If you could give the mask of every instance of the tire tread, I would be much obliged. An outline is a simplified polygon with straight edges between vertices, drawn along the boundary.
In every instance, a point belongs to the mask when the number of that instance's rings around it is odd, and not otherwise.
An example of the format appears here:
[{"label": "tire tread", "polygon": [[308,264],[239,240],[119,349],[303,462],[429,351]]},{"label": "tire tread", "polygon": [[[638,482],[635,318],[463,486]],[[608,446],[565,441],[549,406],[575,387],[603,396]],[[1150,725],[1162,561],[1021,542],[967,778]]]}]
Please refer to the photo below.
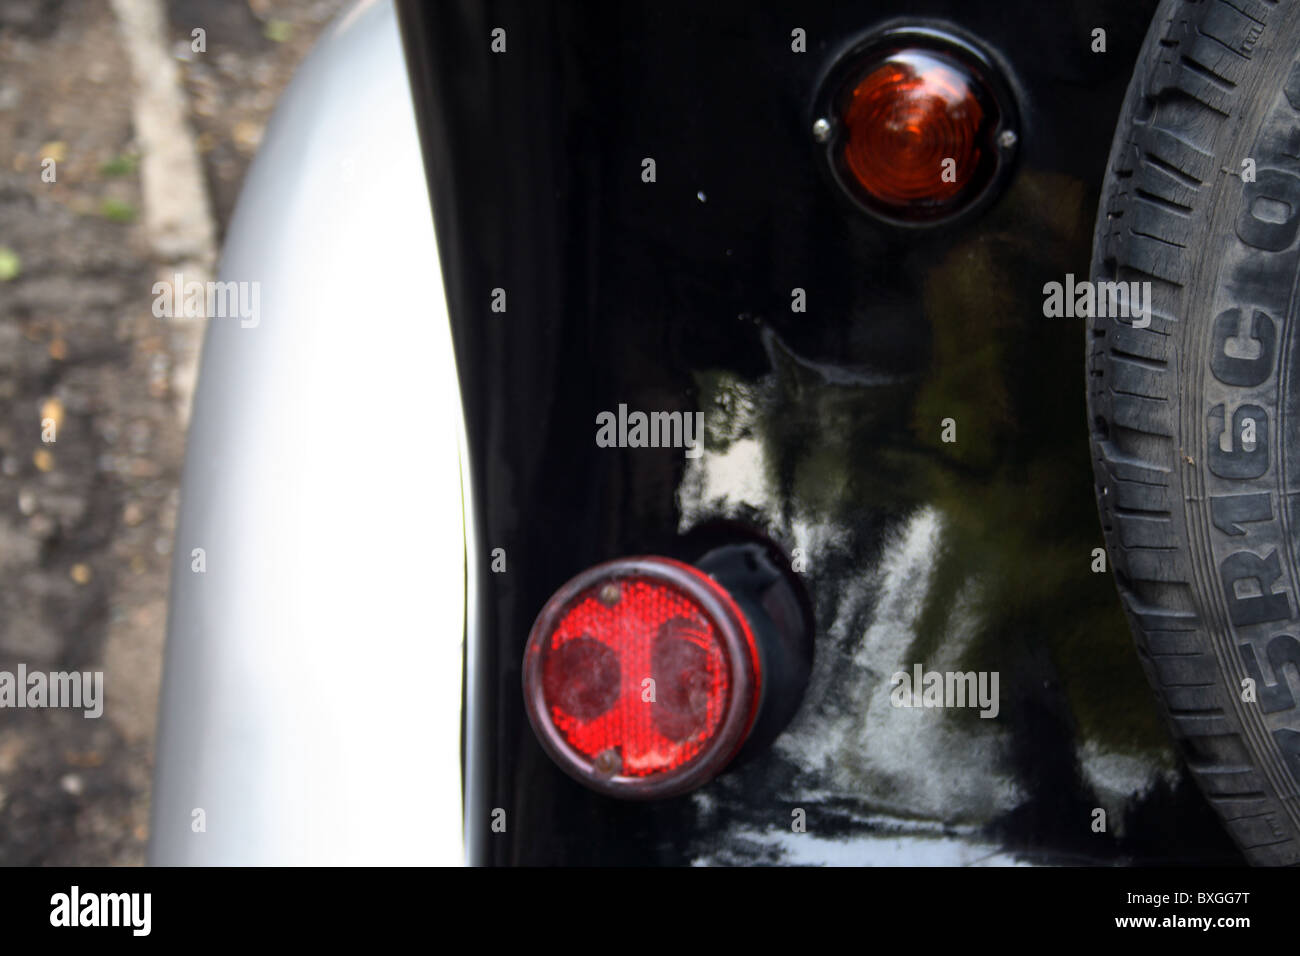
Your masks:
[{"label": "tire tread", "polygon": [[1094,281],[1153,281],[1153,322],[1143,330],[1116,318],[1093,319],[1089,331],[1088,400],[1100,516],[1118,587],[1146,673],[1185,752],[1190,771],[1249,861],[1259,864],[1300,865],[1300,812],[1283,802],[1257,760],[1261,743],[1235,711],[1214,646],[1206,602],[1198,598],[1196,563],[1210,553],[1204,530],[1181,525],[1181,469],[1192,463],[1184,450],[1175,447],[1181,369],[1173,338],[1186,308],[1184,297],[1195,263],[1190,253],[1205,230],[1210,198],[1221,177],[1214,145],[1239,112],[1241,87],[1251,79],[1252,55],[1271,18],[1296,13],[1280,10],[1277,0],[1164,0],[1149,31],[1121,118],[1099,211],[1092,273]]}]

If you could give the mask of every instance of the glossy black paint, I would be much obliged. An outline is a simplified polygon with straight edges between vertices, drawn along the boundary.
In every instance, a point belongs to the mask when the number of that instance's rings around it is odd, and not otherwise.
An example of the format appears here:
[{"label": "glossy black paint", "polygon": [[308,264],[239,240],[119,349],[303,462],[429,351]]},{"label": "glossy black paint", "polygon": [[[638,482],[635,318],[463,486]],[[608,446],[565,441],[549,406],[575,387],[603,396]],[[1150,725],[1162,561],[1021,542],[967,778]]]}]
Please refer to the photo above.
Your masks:
[{"label": "glossy black paint", "polygon": [[[524,0],[399,3],[429,175],[466,415],[479,560],[470,631],[480,668],[469,691],[467,821],[474,862],[538,864],[749,862],[870,857],[880,812],[937,819],[934,842],[974,839],[1022,859],[1046,862],[1234,862],[1240,859],[1175,761],[1136,661],[1109,575],[1089,573],[1090,550],[1100,545],[1083,417],[1083,326],[1042,317],[1042,284],[1088,270],[1093,215],[1116,115],[1155,0],[1018,0],[787,4],[648,2],[590,5]],[[979,582],[961,666],[1002,670],[1005,744],[982,772],[1009,775],[1020,796],[984,801],[993,811],[897,806],[886,799],[896,790],[838,738],[832,760],[804,760],[774,744],[692,796],[641,806],[600,797],[568,779],[541,751],[528,726],[519,689],[521,652],[534,616],[552,592],[580,569],[613,557],[650,552],[694,560],[725,522],[763,532],[790,554],[809,522],[820,534],[804,579],[817,621],[815,676],[788,736],[818,742],[817,726],[873,729],[866,710],[882,681],[860,654],[866,634],[889,634],[879,568],[920,513],[942,516],[943,545],[930,555],[909,660],[943,653],[967,584]],[[978,220],[912,237],[865,218],[828,183],[807,119],[836,54],[899,19],[951,25],[976,36],[1004,65],[1021,114],[1018,164],[1005,192]],[[693,474],[680,449],[601,449],[594,444],[595,416],[624,402],[634,409],[710,413],[710,455]],[[1127,820],[1122,833],[1092,834],[1088,815],[1101,799],[1079,768],[1086,742],[1167,756],[1174,769],[1134,799],[1108,798]],[[761,450],[764,498],[714,505],[690,482],[729,481],[718,454]],[[809,838],[796,852],[774,838],[790,829],[791,807],[807,809]],[[938,779],[972,772],[933,758],[922,770]],[[508,573],[489,573],[488,552],[506,549]],[[1108,53],[1090,52],[1092,28],[1108,29]],[[959,442],[940,442],[940,419],[957,420]],[[808,53],[791,53],[792,28],[807,30]],[[790,311],[794,287],[807,290],[808,312]],[[656,159],[657,182],[641,181],[642,158]],[[506,289],[507,312],[491,311],[492,289]],[[489,49],[495,27],[506,29],[507,52]],[[490,829],[493,809],[506,810],[506,832]]]}]

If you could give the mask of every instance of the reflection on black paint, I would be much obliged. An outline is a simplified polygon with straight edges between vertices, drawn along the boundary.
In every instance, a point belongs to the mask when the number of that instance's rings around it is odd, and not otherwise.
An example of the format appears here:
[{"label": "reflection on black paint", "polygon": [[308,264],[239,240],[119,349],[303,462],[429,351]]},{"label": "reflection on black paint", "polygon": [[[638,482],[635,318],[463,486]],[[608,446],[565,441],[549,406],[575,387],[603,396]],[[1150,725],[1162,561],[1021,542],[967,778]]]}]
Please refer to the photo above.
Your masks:
[{"label": "reflection on black paint", "polygon": [[[907,808],[874,806],[771,747],[691,796],[643,806],[593,795],[552,766],[530,734],[519,693],[519,659],[533,616],[558,585],[589,564],[625,554],[688,554],[679,508],[687,464],[679,450],[596,448],[595,415],[618,406],[707,413],[706,470],[740,437],[760,444],[770,500],[743,503],[725,518],[742,520],[785,545],[797,520],[836,532],[836,546],[812,556],[806,579],[818,619],[818,666],[851,677],[849,650],[875,619],[869,577],[890,538],[921,508],[943,518],[909,655],[923,663],[945,648],[956,604],[972,622],[960,667],[1001,671],[1006,744],[991,772],[1017,780],[1024,799],[997,819],[940,822],[934,838],[980,839],[1035,861],[1239,860],[1185,776],[1109,808],[1128,822],[1123,833],[1091,834],[1088,811],[1099,803],[1078,763],[1081,745],[1173,762],[1108,576],[1089,573],[1091,550],[1100,544],[1084,426],[1082,324],[1042,317],[1042,284],[1087,269],[1094,210],[1116,114],[1155,0],[912,2],[907,13],[952,18],[1004,56],[1022,86],[1023,134],[1019,169],[1004,195],[980,220],[908,242],[857,215],[825,183],[805,113],[830,50],[905,6],[800,3],[798,21],[817,42],[805,57],[789,53],[790,11],[727,1],[702,17],[691,3],[618,3],[593,19],[567,3],[466,1],[433,5],[399,2],[414,78],[467,419],[480,554],[506,546],[511,573],[479,575],[477,710],[467,716],[477,803],[468,806],[472,858],[495,863],[684,863],[696,859],[781,862],[781,847],[751,834],[790,833],[790,794],[803,795],[810,840],[870,837]],[[807,695],[799,719],[862,713],[872,691],[843,680],[822,696]],[[1112,25],[1113,48],[1102,62],[1077,41],[1098,21]],[[865,588],[862,604],[830,634],[846,592]],[[494,58],[485,38],[504,23],[511,52]],[[509,833],[489,833],[491,808],[509,808]],[[488,292],[508,288],[510,312],[490,313]],[[790,312],[792,288],[807,290],[808,312]],[[641,159],[656,159],[657,182],[641,182]],[[955,419],[958,441],[941,442],[940,421]],[[979,723],[972,711],[936,715],[936,720]],[[755,411],[736,406],[745,395],[762,401]]]}]

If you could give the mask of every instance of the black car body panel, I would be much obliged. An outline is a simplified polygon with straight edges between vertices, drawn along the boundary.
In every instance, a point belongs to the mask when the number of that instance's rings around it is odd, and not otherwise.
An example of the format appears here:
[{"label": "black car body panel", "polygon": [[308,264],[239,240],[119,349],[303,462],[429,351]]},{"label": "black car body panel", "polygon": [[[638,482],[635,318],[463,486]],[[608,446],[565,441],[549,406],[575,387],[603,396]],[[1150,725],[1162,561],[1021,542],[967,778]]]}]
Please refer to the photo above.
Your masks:
[{"label": "black car body panel", "polygon": [[[1092,571],[1099,531],[1085,425],[1082,320],[1044,318],[1043,284],[1087,274],[1097,198],[1119,108],[1154,0],[1024,0],[790,4],[638,2],[605,5],[507,0],[399,4],[431,188],[466,415],[477,572],[471,606],[466,820],[472,862],[502,864],[660,864],[768,862],[1240,862],[1240,858],[1182,769],[1140,669],[1109,573]],[[782,736],[694,794],[647,804],[623,803],[585,790],[553,765],[530,732],[520,689],[521,654],[534,617],[557,587],[588,565],[630,554],[660,554],[692,561],[714,544],[759,533],[807,563],[800,575],[817,622],[813,674],[799,711]],[[980,216],[955,226],[908,234],[865,217],[836,190],[810,131],[821,83],[842,52],[873,32],[898,23],[946,28],[975,39],[1003,69],[1019,113],[1017,157],[1005,191]],[[913,665],[1000,673],[999,715],[890,708],[890,674]],[[706,413],[705,453],[694,461],[675,448],[599,448],[594,440],[597,413],[627,408]],[[488,555],[504,548],[506,572],[489,572]],[[792,52],[793,29],[806,30],[807,53]],[[807,312],[791,311],[793,289],[806,291]],[[1106,53],[1092,51],[1094,29],[1106,30]],[[642,181],[643,159],[655,159],[656,181]],[[505,53],[490,49],[495,29],[505,30]],[[953,419],[957,441],[942,441],[943,420]],[[791,831],[795,810],[804,810],[807,832]],[[505,290],[505,312],[492,311],[494,289]],[[1094,830],[1096,808],[1108,811],[1106,832]]]}]

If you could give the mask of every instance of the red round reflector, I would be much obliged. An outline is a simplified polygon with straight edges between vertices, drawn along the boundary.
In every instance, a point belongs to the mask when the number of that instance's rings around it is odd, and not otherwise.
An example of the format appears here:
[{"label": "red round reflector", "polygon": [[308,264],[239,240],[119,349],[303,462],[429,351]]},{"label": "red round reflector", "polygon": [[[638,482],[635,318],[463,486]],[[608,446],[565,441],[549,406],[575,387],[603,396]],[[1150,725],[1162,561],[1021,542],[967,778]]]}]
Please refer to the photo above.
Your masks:
[{"label": "red round reflector", "polygon": [[734,600],[717,582],[694,567],[664,558],[640,557],[605,563],[576,576],[550,599],[532,628],[525,653],[524,686],[528,716],[543,746],[565,771],[587,785],[610,795],[639,798],[670,796],[699,786],[723,769],[743,743],[754,720],[761,697],[761,667],[753,632]]}]

